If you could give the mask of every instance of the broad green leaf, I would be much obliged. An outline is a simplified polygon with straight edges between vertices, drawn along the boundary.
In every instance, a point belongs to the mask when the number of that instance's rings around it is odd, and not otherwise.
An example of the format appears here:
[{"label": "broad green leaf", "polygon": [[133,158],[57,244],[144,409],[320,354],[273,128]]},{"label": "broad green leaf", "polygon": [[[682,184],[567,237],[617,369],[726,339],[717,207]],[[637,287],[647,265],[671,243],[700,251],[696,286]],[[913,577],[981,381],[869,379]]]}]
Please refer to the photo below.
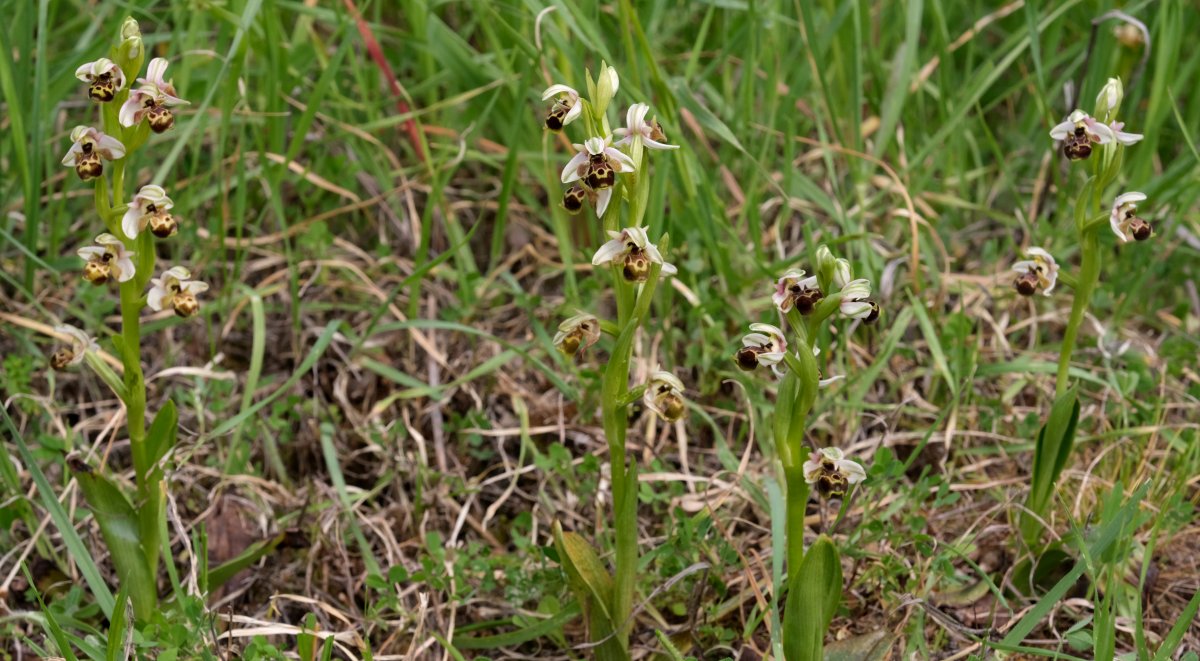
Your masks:
[{"label": "broad green leaf", "polygon": [[838,551],[830,538],[823,534],[809,549],[795,575],[790,580],[783,621],[783,645],[787,661],[822,661],[824,638],[841,597],[842,583],[842,573]]},{"label": "broad green leaf", "polygon": [[[139,620],[147,620],[155,611],[157,599],[156,583],[148,565],[148,556],[141,543],[138,517],[127,499],[117,486],[81,461],[75,460],[70,462],[72,471],[99,526],[122,584],[121,589],[126,590]],[[122,606],[118,603],[118,611]]]}]

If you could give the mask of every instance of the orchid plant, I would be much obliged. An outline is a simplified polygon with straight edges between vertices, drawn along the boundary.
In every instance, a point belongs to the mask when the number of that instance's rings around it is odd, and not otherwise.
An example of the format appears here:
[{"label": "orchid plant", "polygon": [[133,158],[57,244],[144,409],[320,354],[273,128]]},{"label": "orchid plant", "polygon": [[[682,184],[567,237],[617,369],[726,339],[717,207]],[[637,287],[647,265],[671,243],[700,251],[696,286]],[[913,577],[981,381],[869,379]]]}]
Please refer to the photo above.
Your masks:
[{"label": "orchid plant", "polygon": [[780,381],[774,420],[774,437],[785,489],[785,545],[788,571],[787,595],[782,622],[782,648],[787,661],[817,661],[823,658],[823,640],[840,599],[842,577],[838,550],[824,530],[816,542],[806,550],[804,542],[805,515],[810,495],[814,488],[821,504],[822,521],[826,520],[824,504],[831,499],[841,500],[844,508],[852,494],[852,489],[866,477],[864,468],[837,447],[813,448],[804,441],[808,418],[819,391],[842,377],[823,378],[816,359],[820,354],[816,341],[823,326],[837,315],[869,325],[879,320],[880,308],[871,298],[871,283],[865,279],[853,279],[851,264],[822,245],[816,252],[816,273],[811,276],[800,270],[788,271],[778,279],[771,300],[787,322],[792,338],[774,324],[752,323],[733,359],[738,367],[749,372],[767,366]]},{"label": "orchid plant", "polygon": [[574,215],[590,203],[610,240],[597,248],[591,263],[611,275],[616,303],[616,320],[604,320],[582,311],[561,323],[554,338],[556,349],[571,359],[598,342],[603,332],[615,338],[602,378],[602,415],[610,462],[613,517],[614,572],[610,574],[589,542],[580,535],[555,526],[556,545],[567,576],[588,617],[590,636],[601,660],[628,660],[638,555],[637,502],[638,495],[637,464],[627,459],[626,440],[630,406],[641,399],[646,410],[670,423],[682,419],[687,409],[684,384],[671,372],[655,368],[642,386],[630,387],[634,337],[647,320],[653,295],[661,278],[678,272],[665,258],[667,238],[664,234],[655,245],[644,223],[647,212],[651,152],[678,148],[668,143],[657,120],[647,120],[649,106],[639,102],[628,109],[625,128],[611,129],[607,112],[619,88],[619,76],[614,68],[603,63],[595,81],[588,74],[586,95],[562,83],[546,88],[542,100],[553,100],[544,126],[554,134],[577,122],[582,123],[584,139],[573,145],[574,153],[561,171],[561,183],[570,185],[564,193],[561,206]]},{"label": "orchid plant", "polygon": [[136,488],[132,500],[117,484],[74,455],[68,461],[95,516],[115,564],[123,594],[127,594],[137,620],[146,621],[156,612],[159,551],[163,545],[165,483],[162,462],[174,443],[177,423],[174,405],[169,400],[160,408],[147,430],[147,400],[141,353],[143,307],[156,311],[170,309],[179,317],[193,317],[200,309],[199,295],[208,288],[186,269],[175,266],[153,280],[156,257],[154,241],[175,235],[179,223],[171,212],[175,205],[162,186],[149,183],[128,199],[125,178],[130,158],[145,146],[151,133],[164,133],[176,123],[173,108],[186,104],[165,75],[168,60],[156,58],[149,63],[146,78],[138,78],[136,87],[129,83],[145,61],[145,49],[138,21],[128,17],[121,26],[119,40],[108,56],[79,66],[75,76],[88,85],[87,93],[97,106],[100,128],[80,125],[70,133],[72,143],[61,163],[74,168],[80,181],[93,182],[95,211],[105,229],[92,245],[78,249],[83,279],[95,286],[116,286],[120,296],[121,330],[111,340],[123,372],[120,376],[100,357],[100,345],[85,331],[63,324],[54,329],[70,343],[52,353],[49,364],[55,369],[66,369],[85,362],[123,402],[134,467]]},{"label": "orchid plant", "polygon": [[1120,79],[1110,78],[1097,96],[1094,116],[1077,109],[1050,131],[1050,137],[1062,142],[1062,154],[1073,163],[1088,161],[1087,179],[1078,187],[1074,207],[1075,240],[1080,250],[1080,268],[1076,274],[1060,273],[1060,266],[1049,251],[1034,247],[1026,250],[1026,259],[1013,264],[1013,270],[1019,274],[1013,285],[1020,295],[1030,296],[1039,291],[1049,297],[1060,279],[1073,289],[1072,308],[1060,348],[1055,387],[1055,401],[1035,445],[1032,487],[1019,523],[1026,545],[1035,546],[1040,538],[1044,519],[1051,503],[1054,486],[1071,453],[1079,410],[1076,393],[1069,380],[1069,365],[1087,309],[1100,278],[1102,254],[1100,237],[1106,224],[1121,242],[1144,241],[1153,236],[1152,225],[1138,215],[1138,205],[1148,198],[1142,192],[1125,192],[1109,198],[1110,192],[1119,182],[1124,149],[1137,143],[1144,136],[1124,131],[1124,122],[1117,120],[1125,90]]}]

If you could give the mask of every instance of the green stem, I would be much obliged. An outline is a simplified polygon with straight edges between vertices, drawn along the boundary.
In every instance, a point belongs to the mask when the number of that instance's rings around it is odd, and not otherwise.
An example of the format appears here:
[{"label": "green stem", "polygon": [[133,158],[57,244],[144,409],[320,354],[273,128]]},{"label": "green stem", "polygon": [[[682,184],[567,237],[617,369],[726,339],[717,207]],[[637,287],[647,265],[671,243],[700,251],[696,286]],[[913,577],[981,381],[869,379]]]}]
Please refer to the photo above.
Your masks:
[{"label": "green stem", "polygon": [[783,465],[786,484],[786,543],[789,575],[798,570],[805,554],[804,542],[805,516],[810,487],[804,479],[803,466],[809,454],[804,442],[808,415],[815,401],[819,380],[818,369],[812,351],[811,337],[805,320],[793,309],[788,313],[789,325],[794,330],[799,348],[786,358],[789,368],[789,375],[795,378],[795,397],[787,412],[791,416],[783,444],[787,451],[779,453]]},{"label": "green stem", "polygon": [[1059,358],[1056,385],[1056,397],[1061,396],[1067,389],[1070,360],[1076,343],[1078,332],[1099,279],[1100,265],[1098,239],[1095,231],[1082,232],[1080,237],[1081,253],[1081,265],[1070,318],[1064,336]]}]

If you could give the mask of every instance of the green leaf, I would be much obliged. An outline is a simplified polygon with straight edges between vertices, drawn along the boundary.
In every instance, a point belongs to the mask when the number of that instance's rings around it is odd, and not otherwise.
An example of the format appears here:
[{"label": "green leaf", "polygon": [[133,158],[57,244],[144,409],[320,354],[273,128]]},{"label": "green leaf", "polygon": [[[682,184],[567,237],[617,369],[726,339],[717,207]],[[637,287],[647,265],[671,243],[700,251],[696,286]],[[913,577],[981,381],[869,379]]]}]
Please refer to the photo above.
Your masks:
[{"label": "green leaf", "polygon": [[127,661],[130,657],[133,645],[133,621],[132,601],[128,593],[128,586],[122,586],[116,596],[118,608],[115,608],[108,633],[106,652],[106,661]]},{"label": "green leaf", "polygon": [[239,572],[256,562],[276,549],[285,538],[286,533],[279,533],[273,537],[253,543],[240,554],[216,567],[209,570],[207,577],[209,590],[215,590],[224,584]]},{"label": "green leaf", "polygon": [[838,551],[830,538],[822,534],[809,550],[795,574],[790,580],[783,621],[783,645],[787,661],[822,661],[824,638],[841,597],[842,583],[842,573]]},{"label": "green leaf", "polygon": [[568,581],[577,594],[588,606],[585,610],[591,611],[595,606],[608,618],[613,589],[612,578],[589,543],[578,533],[562,531],[560,524],[556,522],[554,531],[556,544],[563,567],[567,574]]},{"label": "green leaf", "polygon": [[560,630],[563,626],[581,613],[579,602],[573,602],[552,616],[538,621],[518,630],[489,636],[467,637],[455,637],[452,642],[458,648],[464,650],[489,649],[514,646],[543,637]]},{"label": "green leaf", "polygon": [[0,415],[9,433],[9,437],[15,440],[18,452],[25,467],[29,472],[37,489],[40,500],[52,519],[70,554],[105,616],[111,616],[115,601],[111,592],[98,570],[87,546],[83,543],[75,529],[70,516],[66,512],[57,498],[49,481],[4,407],[0,407]]},{"label": "green leaf", "polygon": [[134,605],[134,610],[139,620],[149,619],[156,609],[157,593],[155,581],[149,567],[147,554],[141,543],[138,517],[132,506],[118,487],[82,462],[69,460],[71,469],[98,524],[122,584],[121,589],[127,592]]},{"label": "green leaf", "polygon": [[172,400],[167,400],[161,409],[157,412],[147,433],[145,443],[146,443],[147,471],[158,463],[167,452],[175,446],[177,431],[177,412]]},{"label": "green leaf", "polygon": [[1021,532],[1027,544],[1033,545],[1040,535],[1041,525],[1037,518],[1044,515],[1050,503],[1053,487],[1066,464],[1072,450],[1080,408],[1077,398],[1077,386],[1066,391],[1054,403],[1047,421],[1040,430],[1035,448],[1031,490],[1027,504],[1028,512],[1021,515]]},{"label": "green leaf", "polygon": [[1170,630],[1155,654],[1154,661],[1169,661],[1180,645],[1184,636],[1192,624],[1196,622],[1197,613],[1200,608],[1200,591],[1196,591],[1177,619],[1175,623]]}]

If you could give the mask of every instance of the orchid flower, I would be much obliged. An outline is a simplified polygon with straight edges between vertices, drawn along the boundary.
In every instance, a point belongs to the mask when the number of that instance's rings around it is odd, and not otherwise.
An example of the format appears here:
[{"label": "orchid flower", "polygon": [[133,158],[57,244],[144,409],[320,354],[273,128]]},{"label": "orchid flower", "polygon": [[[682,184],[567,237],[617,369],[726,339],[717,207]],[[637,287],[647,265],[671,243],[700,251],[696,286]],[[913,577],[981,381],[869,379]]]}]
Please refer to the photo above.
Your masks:
[{"label": "orchid flower", "polygon": [[684,387],[681,381],[671,372],[656,370],[652,375],[646,386],[643,397],[643,403],[647,409],[652,410],[668,422],[674,422],[680,419],[685,411],[683,396]]},{"label": "orchid flower", "polygon": [[776,326],[763,323],[754,323],[749,326],[751,332],[742,337],[742,348],[735,353],[735,361],[740,368],[747,371],[752,371],[761,365],[770,367],[778,375],[782,375],[779,366],[785,358],[787,353],[787,341],[784,332]]},{"label": "orchid flower", "polygon": [[802,467],[806,483],[816,485],[818,493],[824,498],[839,497],[844,495],[848,486],[862,482],[866,477],[865,471],[859,463],[845,458],[841,449],[829,447],[820,449],[809,457]]},{"label": "orchid flower", "polygon": [[81,180],[86,181],[100,176],[104,172],[101,158],[112,161],[125,157],[125,147],[120,141],[94,128],[80,125],[74,128],[70,135],[73,144],[61,161],[64,166],[73,166]]},{"label": "orchid flower", "polygon": [[135,267],[131,258],[136,254],[127,250],[122,240],[109,233],[103,233],[96,238],[96,245],[80,248],[76,253],[87,261],[84,268],[84,278],[94,284],[102,284],[112,278],[123,284],[135,276]]},{"label": "orchid flower", "polygon": [[665,144],[666,139],[658,122],[654,120],[647,122],[645,118],[650,108],[648,104],[638,103],[629,107],[626,118],[626,127],[615,129],[613,133],[623,137],[615,143],[619,146],[630,144],[638,137],[646,148],[656,150],[664,150],[679,149],[678,145]]},{"label": "orchid flower", "polygon": [[208,290],[209,285],[203,282],[191,279],[191,274],[187,269],[181,266],[175,266],[164,272],[162,277],[153,279],[151,288],[147,295],[147,306],[156,311],[160,311],[169,306],[173,308],[176,314],[181,317],[190,317],[198,311],[199,305],[195,295]]},{"label": "orchid flower", "polygon": [[102,103],[112,101],[115,97],[116,93],[125,87],[126,81],[125,74],[118,65],[108,58],[100,58],[94,61],[86,63],[77,68],[75,75],[79,80],[89,83],[89,96],[94,100]]},{"label": "orchid flower", "polygon": [[151,129],[159,134],[171,128],[175,120],[171,107],[189,104],[179,97],[172,81],[165,80],[165,73],[169,62],[163,58],[154,58],[149,64],[146,78],[137,78],[141,86],[131,92],[129,98],[122,106],[119,112],[119,121],[122,126],[131,127],[138,125],[145,118]]},{"label": "orchid flower", "polygon": [[132,200],[122,220],[122,230],[128,238],[133,239],[149,225],[153,234],[161,238],[169,237],[176,232],[178,224],[169,211],[174,205],[161,186],[151,184],[142,187]]},{"label": "orchid flower", "polygon": [[64,324],[55,326],[54,331],[59,334],[68,336],[69,345],[58,349],[50,356],[50,362],[53,369],[61,371],[70,366],[76,365],[83,361],[86,353],[90,351],[99,351],[99,347],[95,339],[82,330],[73,326]]},{"label": "orchid flower", "polygon": [[1012,267],[1013,271],[1022,274],[1014,281],[1014,286],[1022,296],[1032,296],[1038,288],[1042,289],[1044,295],[1049,296],[1056,284],[1059,267],[1052,255],[1043,249],[1036,247],[1031,247],[1025,251],[1026,256],[1032,259],[1016,262]]},{"label": "orchid flower", "polygon": [[1077,109],[1071,113],[1065,121],[1055,126],[1050,132],[1050,138],[1064,141],[1063,150],[1065,155],[1072,160],[1080,160],[1088,158],[1092,151],[1092,143],[1105,144],[1113,142],[1115,138],[1113,131],[1110,127],[1096,120],[1083,111]]},{"label": "orchid flower", "polygon": [[1129,192],[1118,196],[1114,201],[1110,217],[1110,225],[1113,232],[1124,242],[1128,242],[1131,237],[1139,242],[1151,237],[1153,229],[1150,223],[1136,215],[1137,203],[1147,200],[1147,196],[1140,192]]},{"label": "orchid flower", "polygon": [[786,313],[794,306],[803,316],[811,313],[815,304],[824,297],[818,286],[816,275],[805,277],[805,272],[801,270],[789,270],[776,282],[776,290],[772,297],[773,302],[781,312]]},{"label": "orchid flower", "polygon": [[871,284],[869,280],[863,279],[857,279],[846,283],[841,289],[842,299],[839,306],[840,312],[848,318],[863,320],[867,324],[872,324],[878,319],[880,310],[878,304],[873,301],[869,300],[871,293]]},{"label": "orchid flower", "polygon": [[543,102],[555,97],[555,101],[548,113],[545,120],[546,127],[552,131],[559,131],[580,117],[582,112],[582,106],[579,93],[575,89],[563,84],[554,84],[545,90],[542,96]]},{"label": "orchid flower", "polygon": [[610,202],[618,173],[635,171],[636,167],[629,156],[612,146],[611,137],[595,137],[587,139],[583,145],[575,144],[576,153],[565,166],[561,174],[561,181],[565,184],[581,180],[589,188],[597,192],[597,216],[602,218]]},{"label": "orchid flower", "polygon": [[600,324],[597,318],[593,315],[581,312],[565,320],[558,326],[558,330],[553,339],[553,343],[560,352],[569,357],[573,357],[579,351],[592,346],[599,340],[601,332]]},{"label": "orchid flower", "polygon": [[634,227],[608,233],[612,239],[601,246],[592,258],[592,264],[597,266],[609,263],[621,263],[624,279],[629,282],[644,282],[649,276],[652,263],[661,264],[661,274],[672,275],[677,273],[676,267],[665,262],[657,247],[649,241],[646,229],[641,227]]}]

